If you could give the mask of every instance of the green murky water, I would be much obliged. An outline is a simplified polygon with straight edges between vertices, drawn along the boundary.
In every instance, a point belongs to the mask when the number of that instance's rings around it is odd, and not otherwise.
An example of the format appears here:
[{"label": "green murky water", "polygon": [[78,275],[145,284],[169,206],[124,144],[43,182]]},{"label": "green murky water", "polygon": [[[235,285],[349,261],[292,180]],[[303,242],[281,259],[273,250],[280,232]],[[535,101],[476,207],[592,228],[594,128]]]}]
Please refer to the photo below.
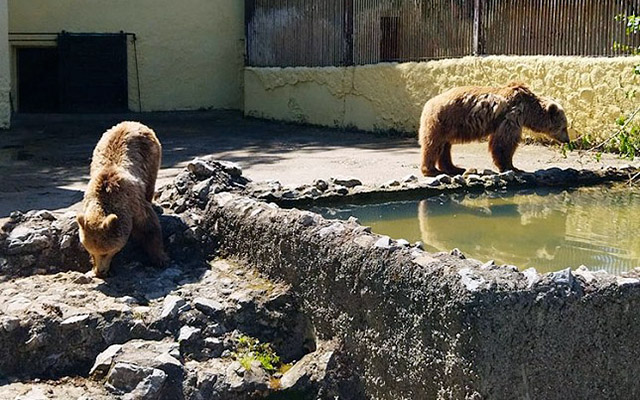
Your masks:
[{"label": "green murky water", "polygon": [[576,190],[512,192],[475,195],[471,194],[446,195],[415,201],[406,201],[364,205],[350,205],[314,209],[326,217],[346,219],[350,216],[356,216],[363,225],[371,226],[373,232],[411,241],[423,241],[427,251],[448,251],[457,247],[469,257],[485,261],[493,259],[498,263],[517,265],[520,269],[534,267],[540,272],[554,271],[568,267],[575,268],[583,264],[592,269],[604,269],[616,274],[640,266],[640,189],[621,185],[610,187],[580,188]]}]

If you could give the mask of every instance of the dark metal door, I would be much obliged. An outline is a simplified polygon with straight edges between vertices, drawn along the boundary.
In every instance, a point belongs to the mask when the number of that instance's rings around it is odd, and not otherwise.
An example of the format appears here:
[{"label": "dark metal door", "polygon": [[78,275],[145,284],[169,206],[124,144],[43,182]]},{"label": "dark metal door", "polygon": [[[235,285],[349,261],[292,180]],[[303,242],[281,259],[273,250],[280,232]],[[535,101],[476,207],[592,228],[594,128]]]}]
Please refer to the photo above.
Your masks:
[{"label": "dark metal door", "polygon": [[62,32],[58,38],[60,83],[60,104],[62,112],[122,112],[128,110],[127,57],[126,34],[86,34],[68,33]]}]

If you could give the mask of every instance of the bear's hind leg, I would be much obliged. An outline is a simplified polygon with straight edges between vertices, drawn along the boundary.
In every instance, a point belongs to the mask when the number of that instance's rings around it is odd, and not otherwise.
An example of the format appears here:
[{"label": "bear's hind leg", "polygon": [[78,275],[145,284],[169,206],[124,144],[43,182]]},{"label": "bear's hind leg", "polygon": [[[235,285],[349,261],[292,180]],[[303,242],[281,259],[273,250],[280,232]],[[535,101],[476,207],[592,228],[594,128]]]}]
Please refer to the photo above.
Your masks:
[{"label": "bear's hind leg", "polygon": [[436,167],[436,161],[440,158],[442,150],[442,144],[426,143],[422,143],[421,148],[422,155],[422,159],[421,170],[423,175],[428,177],[432,176],[436,176],[441,173]]},{"label": "bear's hind leg", "polygon": [[138,241],[147,254],[152,264],[156,266],[163,266],[167,264],[169,260],[169,258],[164,251],[161,227],[157,216],[150,202],[145,205],[145,214],[137,226],[135,226],[133,232],[134,239]]},{"label": "bear's hind leg", "polygon": [[511,121],[505,120],[491,136],[489,142],[489,147],[495,164],[498,168],[500,172],[511,170],[515,172],[521,172],[513,166],[513,156],[518,145],[521,139],[521,129],[518,125]]},{"label": "bear's hind leg", "polygon": [[447,142],[444,146],[443,150],[440,157],[438,161],[438,165],[441,171],[445,173],[453,176],[463,174],[466,170],[455,166],[452,161],[451,148],[452,147],[451,143]]}]

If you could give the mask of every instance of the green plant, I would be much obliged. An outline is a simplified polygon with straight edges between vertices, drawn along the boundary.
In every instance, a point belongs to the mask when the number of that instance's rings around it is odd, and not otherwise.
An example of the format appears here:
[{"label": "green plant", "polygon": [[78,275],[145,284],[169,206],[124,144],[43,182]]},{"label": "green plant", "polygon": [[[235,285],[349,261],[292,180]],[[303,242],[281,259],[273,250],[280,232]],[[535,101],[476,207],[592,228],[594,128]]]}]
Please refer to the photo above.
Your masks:
[{"label": "green plant", "polygon": [[269,343],[260,343],[258,339],[243,335],[237,338],[237,350],[234,354],[236,360],[238,360],[245,370],[250,370],[253,361],[259,361],[263,369],[269,373],[272,374],[287,366],[274,351]]}]

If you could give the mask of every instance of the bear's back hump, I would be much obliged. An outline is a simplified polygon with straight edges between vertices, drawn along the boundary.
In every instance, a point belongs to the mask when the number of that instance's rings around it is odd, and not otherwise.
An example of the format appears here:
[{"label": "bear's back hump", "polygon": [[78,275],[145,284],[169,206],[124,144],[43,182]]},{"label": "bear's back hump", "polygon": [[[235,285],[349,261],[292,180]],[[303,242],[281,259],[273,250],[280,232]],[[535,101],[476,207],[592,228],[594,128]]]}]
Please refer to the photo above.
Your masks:
[{"label": "bear's back hump", "polygon": [[126,170],[136,176],[145,175],[150,171],[156,173],[160,164],[161,146],[154,132],[143,124],[136,122],[126,121],[118,124],[105,132],[95,148],[91,165],[92,175],[100,169],[111,167]]}]

